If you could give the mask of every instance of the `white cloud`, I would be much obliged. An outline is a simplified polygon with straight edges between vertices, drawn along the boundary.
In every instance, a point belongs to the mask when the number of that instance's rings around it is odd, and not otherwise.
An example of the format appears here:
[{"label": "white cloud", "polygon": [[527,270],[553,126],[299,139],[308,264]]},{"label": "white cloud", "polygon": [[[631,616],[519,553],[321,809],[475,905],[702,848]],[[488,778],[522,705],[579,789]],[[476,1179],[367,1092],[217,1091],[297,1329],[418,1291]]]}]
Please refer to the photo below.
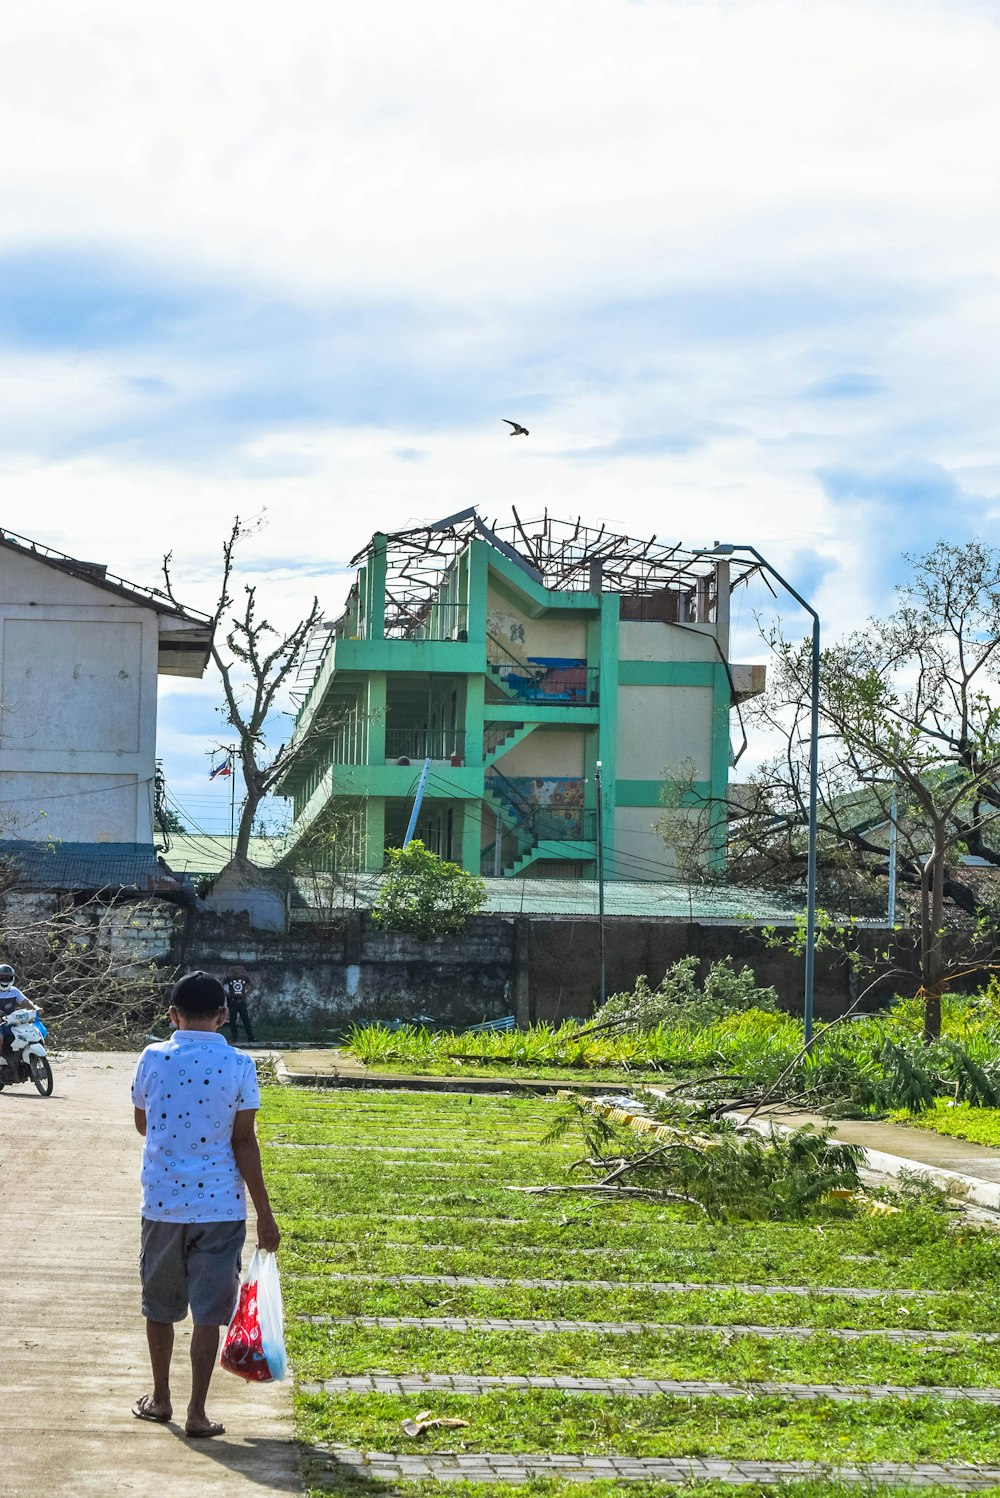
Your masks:
[{"label": "white cloud", "polygon": [[[477,503],[486,515],[549,509],[679,541],[751,540],[777,564],[811,579],[831,636],[887,603],[896,552],[911,543],[907,497],[879,477],[941,471],[957,488],[940,521],[997,532],[1000,200],[1000,33],[995,6],[934,0],[547,0],[326,3],[178,3],[156,13],[123,0],[20,2],[0,18],[0,137],[6,142],[0,246],[29,285],[33,254],[48,267],[28,308],[0,306],[0,489],[4,524],[154,585],[162,552],[173,549],[179,594],[194,606],[211,607],[218,545],[234,514],[269,509],[270,525],[245,551],[277,620],[293,619],[315,588],[331,610],[344,595],[343,565],[371,534]],[[167,684],[164,741],[196,793],[202,769],[182,719],[194,702]],[[129,281],[129,337],[115,337],[114,279]],[[850,495],[823,486],[831,469],[859,475]],[[530,440],[506,439],[500,416],[527,420]]]},{"label": "white cloud", "polygon": [[869,0],[742,0],[738,3],[629,5],[622,0],[510,0],[502,7],[457,0],[430,0],[417,11],[394,0],[329,5],[297,0],[283,7],[181,2],[160,14],[106,2],[8,8],[0,83],[0,130],[17,145],[7,166],[7,236],[20,242],[66,235],[158,249],[297,287],[519,301],[609,287],[649,291],[669,276],[795,266],[870,263],[872,256],[905,254],[909,270],[994,268],[984,233],[996,232],[1000,35],[989,14],[957,4],[918,5]]}]

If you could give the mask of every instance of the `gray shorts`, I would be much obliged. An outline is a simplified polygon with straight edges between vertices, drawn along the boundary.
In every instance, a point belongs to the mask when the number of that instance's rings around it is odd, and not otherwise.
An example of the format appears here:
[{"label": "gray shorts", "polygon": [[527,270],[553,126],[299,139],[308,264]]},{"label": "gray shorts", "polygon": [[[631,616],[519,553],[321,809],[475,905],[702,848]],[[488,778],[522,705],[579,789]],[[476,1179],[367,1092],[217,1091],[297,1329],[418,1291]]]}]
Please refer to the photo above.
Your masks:
[{"label": "gray shorts", "polygon": [[142,1286],[142,1315],[151,1321],[175,1323],[185,1319],[189,1305],[195,1325],[224,1326],[230,1322],[238,1296],[242,1249],[246,1234],[245,1220],[186,1224],[141,1219],[140,1275]]}]

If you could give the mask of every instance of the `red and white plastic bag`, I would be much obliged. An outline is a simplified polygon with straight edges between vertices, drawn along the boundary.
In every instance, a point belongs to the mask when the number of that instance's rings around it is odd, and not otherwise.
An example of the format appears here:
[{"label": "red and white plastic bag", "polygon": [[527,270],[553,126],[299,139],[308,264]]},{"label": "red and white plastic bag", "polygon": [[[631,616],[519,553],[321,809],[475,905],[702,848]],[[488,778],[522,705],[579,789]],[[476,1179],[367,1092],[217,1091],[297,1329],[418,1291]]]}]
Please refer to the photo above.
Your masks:
[{"label": "red and white plastic bag", "polygon": [[224,1342],[220,1362],[222,1367],[248,1381],[280,1381],[286,1377],[287,1365],[283,1329],[283,1314],[277,1261],[274,1254],[258,1248],[254,1253],[240,1288],[238,1302]]}]

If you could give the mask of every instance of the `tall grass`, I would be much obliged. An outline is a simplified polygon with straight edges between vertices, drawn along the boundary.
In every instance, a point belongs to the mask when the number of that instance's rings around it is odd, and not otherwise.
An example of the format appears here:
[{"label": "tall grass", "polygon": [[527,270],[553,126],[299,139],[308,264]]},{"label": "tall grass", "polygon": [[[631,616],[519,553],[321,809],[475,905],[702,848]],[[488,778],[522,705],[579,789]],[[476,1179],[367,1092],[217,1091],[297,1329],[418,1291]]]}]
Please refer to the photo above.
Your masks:
[{"label": "tall grass", "polygon": [[472,1033],[433,1032],[408,1027],[390,1032],[377,1026],[354,1027],[349,1034],[350,1050],[372,1068],[396,1062],[411,1065],[439,1065],[453,1059],[468,1064],[501,1063],[518,1068],[553,1067],[583,1070],[616,1067],[626,1070],[673,1071],[724,1065],[737,1058],[753,1058],[765,1067],[792,1059],[799,1044],[800,1026],[791,1018],[777,1014],[750,1010],[702,1026],[687,1018],[674,1025],[660,1023],[649,1030],[600,1032],[587,1036],[572,1022],[555,1027],[539,1024],[520,1031]]},{"label": "tall grass", "polygon": [[377,1026],[354,1027],[348,1039],[351,1051],[372,1068],[401,1064],[411,1068],[498,1066],[514,1071],[557,1069],[571,1073],[618,1071],[624,1076],[661,1073],[692,1077],[692,1082],[719,1075],[731,1092],[764,1092],[782,1078],[782,1094],[818,1105],[832,1105],[844,1112],[881,1113],[897,1108],[922,1109],[942,1095],[977,1106],[1000,1106],[1000,986],[992,984],[979,995],[946,997],[941,1040],[927,1047],[921,1042],[922,1012],[916,1000],[899,1000],[882,1014],[821,1030],[812,1048],[805,1053],[801,1023],[790,1015],[750,1008],[705,1019],[681,1005],[676,1018],[644,1028],[619,1028],[589,1033],[570,1022],[558,1026],[536,1025],[522,1031],[463,1034],[406,1028],[390,1032]]}]

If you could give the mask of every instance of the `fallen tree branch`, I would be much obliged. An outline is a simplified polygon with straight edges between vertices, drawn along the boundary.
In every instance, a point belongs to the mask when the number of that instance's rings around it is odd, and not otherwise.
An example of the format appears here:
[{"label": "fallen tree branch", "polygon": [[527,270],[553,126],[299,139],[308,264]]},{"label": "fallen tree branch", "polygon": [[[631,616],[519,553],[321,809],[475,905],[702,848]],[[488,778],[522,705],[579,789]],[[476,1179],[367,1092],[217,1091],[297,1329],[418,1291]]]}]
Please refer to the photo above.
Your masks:
[{"label": "fallen tree branch", "polygon": [[802,1048],[787,1067],[781,1072],[773,1085],[747,1115],[747,1122],[769,1103],[783,1100],[778,1090],[784,1079],[790,1075],[821,1038],[838,1025],[849,1019],[865,997],[885,978],[898,975],[899,971],[894,969],[886,973],[880,973],[862,990],[845,1012],[826,1025],[811,1038]]}]

